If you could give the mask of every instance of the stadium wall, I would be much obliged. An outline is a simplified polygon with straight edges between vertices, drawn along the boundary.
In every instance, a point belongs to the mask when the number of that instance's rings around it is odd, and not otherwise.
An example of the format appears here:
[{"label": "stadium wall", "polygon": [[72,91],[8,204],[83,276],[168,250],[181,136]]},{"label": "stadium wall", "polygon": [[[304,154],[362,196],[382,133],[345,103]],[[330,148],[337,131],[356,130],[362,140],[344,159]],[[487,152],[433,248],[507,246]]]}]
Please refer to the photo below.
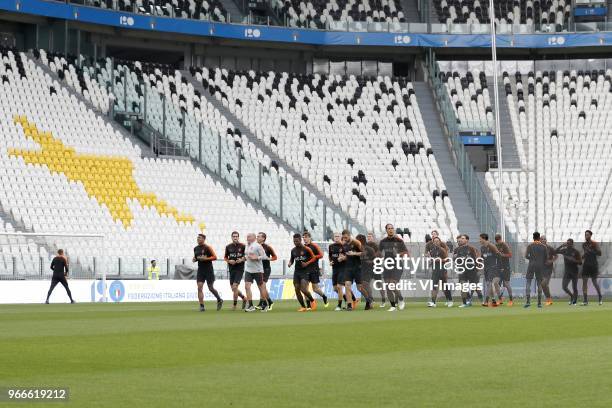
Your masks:
[{"label": "stadium wall", "polygon": [[[197,293],[195,281],[188,280],[108,280],[107,285],[107,296],[108,302],[115,303],[138,302],[197,302]],[[0,287],[0,304],[29,304],[42,303],[49,287],[49,280],[30,281],[3,281]],[[69,284],[74,300],[79,303],[101,302],[103,298],[103,285],[101,280],[89,280],[70,280]],[[268,283],[268,289],[273,300],[285,300],[296,299],[292,279],[271,279]],[[232,293],[228,279],[215,281],[215,287],[224,300],[232,300]],[[556,298],[562,298],[566,297],[561,287],[562,279],[558,278],[552,278],[550,284],[551,295]],[[425,298],[429,296],[429,290],[422,289],[417,279],[416,290],[408,291],[403,291],[405,298]],[[516,277],[511,280],[513,291],[519,299],[524,295],[525,281],[524,277]],[[63,288],[58,286],[50,297],[50,303],[69,303],[68,298]],[[331,300],[338,297],[333,290],[331,279],[322,279],[320,286]],[[612,278],[604,278],[600,281],[603,297],[612,296]],[[205,288],[205,301],[215,301],[214,296]],[[254,299],[259,299],[258,290],[254,287],[253,294]],[[589,295],[597,295],[593,288],[589,285]],[[459,298],[459,293],[454,293],[455,300]],[[244,291],[244,281],[239,287]],[[354,286],[354,293],[359,293]],[[422,279],[423,283],[429,279]]]}]

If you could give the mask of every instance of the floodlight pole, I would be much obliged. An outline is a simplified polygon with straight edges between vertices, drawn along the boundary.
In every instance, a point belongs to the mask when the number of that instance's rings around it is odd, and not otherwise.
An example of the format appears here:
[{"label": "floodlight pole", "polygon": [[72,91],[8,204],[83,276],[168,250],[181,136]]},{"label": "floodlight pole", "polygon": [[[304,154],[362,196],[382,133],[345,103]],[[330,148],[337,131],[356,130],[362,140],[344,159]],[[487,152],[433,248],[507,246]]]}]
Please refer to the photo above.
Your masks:
[{"label": "floodlight pole", "polygon": [[505,204],[504,206],[503,181],[502,177],[503,171],[501,138],[499,106],[500,107],[499,99],[498,80],[497,58],[496,33],[495,19],[494,2],[493,0],[489,0],[489,12],[491,39],[491,47],[493,67],[493,85],[495,105],[495,134],[498,176],[499,182],[498,186],[499,202],[499,224],[498,228],[503,240],[505,241],[505,231],[504,212]]}]

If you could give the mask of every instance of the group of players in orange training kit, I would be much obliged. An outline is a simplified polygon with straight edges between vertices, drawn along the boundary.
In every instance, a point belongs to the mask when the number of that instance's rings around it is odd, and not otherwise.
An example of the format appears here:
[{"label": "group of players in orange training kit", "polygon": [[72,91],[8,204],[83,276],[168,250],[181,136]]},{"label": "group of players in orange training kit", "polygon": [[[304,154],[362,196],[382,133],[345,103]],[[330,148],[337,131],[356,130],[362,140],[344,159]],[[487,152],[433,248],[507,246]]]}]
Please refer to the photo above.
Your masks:
[{"label": "group of players in orange training kit", "polygon": [[[376,243],[373,234],[352,236],[348,230],[333,235],[333,242],[328,249],[328,258],[332,268],[332,284],[338,296],[336,311],[356,309],[359,300],[352,289],[354,282],[365,302],[365,310],[373,309],[373,286],[377,286],[381,299],[380,307],[385,309],[387,300],[391,303],[388,311],[404,310],[405,302],[399,287],[403,271],[401,267],[384,268],[382,273],[374,273],[374,261],[409,256],[405,242],[396,234],[393,224],[386,224],[386,237]],[[505,303],[504,288],[508,293],[507,306],[512,306],[514,300],[510,283],[512,251],[499,234],[495,236],[495,243],[490,242],[487,234],[479,234],[480,250],[470,244],[467,234],[459,235],[454,249],[440,239],[436,230],[426,238],[425,257],[434,260],[431,270],[431,298],[427,306],[436,308],[438,291],[444,292],[447,307],[453,307],[452,293],[447,283],[448,271],[443,261],[452,260],[464,266],[458,276],[459,283],[470,284],[470,289],[461,291],[461,308],[471,307],[474,291],[484,307],[496,307]],[[554,262],[560,254],[563,258],[565,267],[562,288],[570,297],[569,305],[576,305],[578,300],[578,280],[581,275],[583,282],[583,306],[588,305],[587,288],[590,279],[598,294],[599,304],[602,305],[602,296],[598,281],[598,256],[602,255],[599,245],[591,239],[592,231],[586,230],[582,255],[575,247],[572,239],[557,248],[551,247],[543,236],[534,231],[533,240],[526,248],[525,257],[529,262],[526,274],[525,309],[531,305],[531,286],[535,278],[537,289],[537,306],[541,308],[544,293],[546,306],[552,305],[549,284],[552,275]],[[232,241],[225,249],[224,259],[228,266],[230,282],[233,293],[233,310],[237,310],[238,298],[242,299],[242,309],[248,312],[272,310],[274,304],[265,287],[271,273],[270,263],[278,259],[274,249],[266,243],[266,233],[248,233],[246,245],[240,242],[238,231],[231,234]],[[312,292],[320,296],[325,307],[329,306],[328,298],[320,286],[321,270],[318,262],[325,254],[313,240],[309,232],[293,235],[293,247],[288,265],[294,268],[293,281],[300,312],[316,310],[318,306]],[[204,282],[217,300],[217,310],[221,310],[223,301],[214,286],[215,277],[212,263],[217,257],[213,248],[205,243],[206,235],[199,234],[194,252],[193,262],[197,262],[197,280],[200,311],[205,311],[203,289]],[[253,282],[257,285],[260,295],[260,303],[254,307],[252,293]],[[243,276],[245,281],[245,295],[238,289]],[[480,281],[481,272],[484,277],[484,286]]]}]

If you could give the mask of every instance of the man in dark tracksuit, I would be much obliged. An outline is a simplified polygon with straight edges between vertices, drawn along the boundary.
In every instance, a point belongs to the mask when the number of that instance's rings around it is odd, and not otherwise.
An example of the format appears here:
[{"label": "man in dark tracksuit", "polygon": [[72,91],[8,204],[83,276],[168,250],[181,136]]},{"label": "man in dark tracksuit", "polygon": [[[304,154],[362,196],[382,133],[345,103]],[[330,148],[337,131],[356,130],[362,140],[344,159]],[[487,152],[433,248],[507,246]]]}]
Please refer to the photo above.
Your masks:
[{"label": "man in dark tracksuit", "polygon": [[328,250],[329,261],[332,268],[332,284],[334,289],[338,295],[338,304],[334,311],[342,311],[342,304],[343,298],[346,302],[346,298],[343,294],[344,284],[344,269],[346,258],[341,235],[339,232],[335,232],[333,236],[333,243],[329,245]]},{"label": "man in dark tracksuit", "polygon": [[583,306],[588,306],[588,282],[590,278],[598,295],[599,306],[603,305],[601,290],[598,281],[599,270],[597,257],[602,255],[602,252],[599,246],[599,244],[592,240],[592,232],[588,229],[585,233],[585,241],[583,244],[583,268],[582,272],[583,284]]},{"label": "man in dark tracksuit", "polygon": [[64,255],[64,251],[60,248],[57,252],[57,256],[53,259],[50,267],[53,273],[51,284],[47,296],[45,303],[49,305],[49,299],[51,294],[58,283],[61,283],[65,289],[70,299],[71,303],[75,303],[72,297],[66,278],[69,272],[68,263],[67,259]]},{"label": "man in dark tracksuit", "polygon": [[[574,247],[574,243],[573,239],[568,239],[565,244],[563,244],[554,250],[556,253],[563,256],[564,262],[564,274],[562,284],[562,288],[570,297],[569,304],[576,306],[578,293],[577,291],[578,273],[579,266],[582,262],[581,253]],[[573,292],[569,292],[568,287],[570,280],[572,283],[572,288]]]},{"label": "man in dark tracksuit", "polygon": [[496,293],[499,298],[501,291],[499,283],[501,278],[500,259],[500,253],[496,246],[489,241],[488,233],[481,233],[479,241],[481,245],[480,249],[483,265],[483,271],[486,293],[485,301],[482,306],[496,307],[500,304],[496,300]]},{"label": "man in dark tracksuit", "polygon": [[351,297],[356,299],[356,300],[351,303],[347,303],[346,311],[350,311],[355,309],[358,302],[353,292],[352,287],[353,281],[360,291],[363,286],[361,267],[361,256],[363,249],[361,243],[351,236],[351,232],[347,229],[342,231],[342,240],[344,244],[344,251],[346,258],[344,272],[345,296],[346,294],[347,301],[350,293]]},{"label": "man in dark tracksuit", "polygon": [[[512,272],[511,269],[510,260],[512,257],[512,252],[509,246],[506,242],[502,240],[501,234],[495,234],[495,244],[498,249],[500,253],[498,259],[500,267],[500,273],[501,283],[503,286],[501,289],[503,294],[504,287],[508,292],[509,299],[508,306],[513,306],[513,296],[511,284],[510,280]],[[500,296],[500,303],[503,303],[503,296]]]},{"label": "man in dark tracksuit", "polygon": [[362,284],[359,286],[359,290],[362,294],[366,302],[364,310],[371,310],[374,301],[371,290],[371,285],[370,283],[373,277],[373,263],[376,256],[376,251],[372,246],[367,244],[367,240],[366,236],[362,234],[357,234],[356,239],[362,244],[362,250],[360,258]]},{"label": "man in dark tracksuit", "polygon": [[[323,258],[324,254],[319,245],[312,241],[312,237],[310,232],[307,231],[302,234],[303,237],[304,245],[311,249],[316,259],[309,267],[309,279],[312,288],[312,292],[316,293],[322,298],[324,303],[324,307],[328,308],[328,299],[324,291],[319,286],[320,281],[321,271],[318,260]],[[309,305],[306,306],[310,307]]]},{"label": "man in dark tracksuit", "polygon": [[[368,232],[366,245],[370,246],[374,250],[376,257],[380,257],[381,255],[378,245],[376,242],[375,237],[373,232]],[[386,292],[383,286],[379,291],[381,298],[381,304],[378,306],[383,309],[386,305]],[[373,295],[374,291],[374,282],[377,280],[382,280],[382,276],[378,276],[379,279],[371,279],[370,284],[369,292]]]},{"label": "man in dark tracksuit", "polygon": [[[479,283],[479,277],[476,268],[476,260],[481,256],[476,248],[469,244],[469,236],[466,234],[462,234],[457,237],[458,246],[453,249],[454,257],[456,268],[456,270],[464,270],[458,274],[459,283]],[[467,291],[462,291],[462,305],[459,306],[460,308],[472,306],[472,290]],[[477,290],[479,297],[482,298],[482,292]]]},{"label": "man in dark tracksuit", "polygon": [[[409,252],[403,239],[396,235],[394,225],[390,223],[385,226],[386,236],[379,243],[380,256],[386,261],[388,259],[396,259],[397,256],[410,256]],[[391,286],[387,286],[387,296],[390,301],[391,306],[388,311],[404,310],[405,304],[403,296],[400,290],[396,289],[390,290]],[[394,268],[385,268],[382,275],[385,284],[397,284],[401,279],[403,272],[403,268],[401,268],[393,262]]]},{"label": "man in dark tracksuit", "polygon": [[226,246],[225,251],[224,259],[228,266],[229,277],[229,281],[233,294],[233,310],[237,309],[238,296],[242,299],[242,309],[245,310],[247,303],[247,299],[239,289],[239,286],[243,278],[246,260],[245,255],[246,246],[239,241],[239,234],[237,231],[233,231],[231,235],[232,242]]},{"label": "man in dark tracksuit", "polygon": [[533,232],[533,242],[526,247],[525,258],[529,260],[529,263],[526,276],[526,302],[523,306],[526,308],[530,306],[531,288],[532,281],[535,276],[537,287],[538,303],[538,307],[542,307],[541,299],[542,295],[542,280],[544,275],[545,265],[548,258],[548,248],[540,240],[540,232]]},{"label": "man in dark tracksuit", "polygon": [[[300,312],[305,312],[309,310],[316,310],[317,305],[308,288],[310,271],[309,265],[317,261],[311,249],[303,244],[301,234],[297,233],[293,235],[294,248],[291,250],[291,254],[288,267],[291,267],[295,262],[295,266],[293,280],[296,297],[301,307],[297,310]],[[310,302],[311,307],[307,309],[304,297]]]},{"label": "man in dark tracksuit", "polygon": [[545,306],[549,306],[553,304],[552,299],[550,291],[550,281],[553,273],[554,267],[554,263],[557,258],[556,249],[549,245],[546,238],[543,234],[541,237],[541,242],[546,246],[547,250],[547,259],[545,263],[544,273],[541,286],[546,298]]}]

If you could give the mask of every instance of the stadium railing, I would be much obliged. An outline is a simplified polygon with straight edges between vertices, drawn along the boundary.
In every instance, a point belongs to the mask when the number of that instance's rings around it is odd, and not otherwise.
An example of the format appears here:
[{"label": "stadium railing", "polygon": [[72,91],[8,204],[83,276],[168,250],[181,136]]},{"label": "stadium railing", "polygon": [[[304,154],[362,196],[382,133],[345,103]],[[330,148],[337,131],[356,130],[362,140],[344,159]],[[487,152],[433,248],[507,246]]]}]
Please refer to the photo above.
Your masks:
[{"label": "stadium railing", "polygon": [[[612,66],[612,59],[608,58],[598,58],[584,59],[580,58],[562,59],[551,59],[542,60],[526,60],[522,59],[514,60],[498,60],[498,74],[501,75],[506,71],[509,75],[513,75],[518,72],[525,74],[529,72],[546,71],[558,71],[587,70],[591,71],[598,70],[606,70]],[[489,60],[451,60],[437,61],[440,71],[452,71],[464,75],[468,72],[478,71],[484,72],[488,78],[493,75],[493,63]]]},{"label": "stadium railing", "polygon": [[[148,279],[150,261],[155,258],[159,272],[159,279],[186,279],[185,272],[189,273],[195,270],[195,265],[190,258],[170,259],[161,256],[153,258],[134,257],[112,257],[105,254],[105,240],[104,235],[86,234],[0,232],[0,280],[45,280],[51,278],[50,264],[58,249],[62,248],[69,260],[70,279]],[[514,277],[523,277],[527,268],[524,255],[529,242],[513,243],[511,265],[511,269]],[[603,255],[598,258],[601,278],[612,277],[612,242],[599,243]],[[294,269],[287,267],[288,259],[280,253],[278,261],[271,263],[272,278],[283,279],[290,279]],[[431,270],[422,263],[414,271],[410,268],[404,269],[402,279],[427,279],[431,277]],[[325,254],[320,262],[322,278],[330,278],[332,273],[327,256],[329,241],[317,242]],[[426,250],[426,242],[406,243],[411,258],[423,258]],[[222,260],[213,262],[214,274],[221,279],[228,279],[227,264]],[[553,266],[553,278],[562,278],[564,273],[564,263],[563,258],[560,254]],[[457,281],[458,275],[455,271],[449,270],[449,281]],[[480,245],[477,239],[473,239],[470,243],[478,249]],[[447,243],[451,252],[457,244],[452,241]],[[576,242],[575,246],[582,254],[582,243]],[[563,243],[549,243],[554,249]]]},{"label": "stadium railing", "polygon": [[[147,279],[150,265],[153,258],[157,263],[159,279],[176,279],[177,266],[184,266],[191,271],[196,267],[191,258],[168,258],[161,254],[147,257],[137,256],[124,256],[120,257],[108,255],[105,235],[92,234],[77,234],[53,232],[45,233],[23,232],[0,232],[0,280],[38,280],[51,278],[50,265],[58,250],[62,248],[69,261],[69,278],[74,279]],[[271,264],[272,276],[283,276],[289,273],[286,258]],[[227,264],[222,259],[213,263],[216,275],[220,278],[227,278]]]},{"label": "stadium railing", "polygon": [[69,277],[77,279],[96,279],[105,280],[112,261],[106,254],[106,241],[104,235],[96,234],[73,234],[57,232],[43,233],[21,232],[11,231],[7,232],[0,232],[0,280],[37,280],[50,279],[52,272],[50,268],[51,262],[60,248],[69,259]]}]

